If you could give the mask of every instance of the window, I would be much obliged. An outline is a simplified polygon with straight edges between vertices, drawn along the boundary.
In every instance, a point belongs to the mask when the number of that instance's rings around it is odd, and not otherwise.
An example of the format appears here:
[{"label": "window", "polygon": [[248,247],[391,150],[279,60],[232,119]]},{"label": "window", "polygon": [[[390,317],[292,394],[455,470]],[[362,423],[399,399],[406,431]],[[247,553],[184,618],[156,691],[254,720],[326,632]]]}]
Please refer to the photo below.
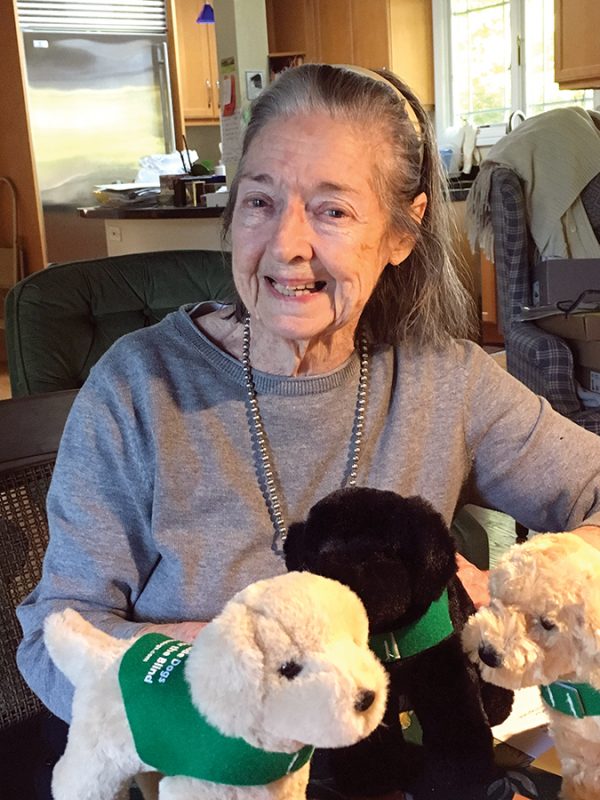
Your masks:
[{"label": "window", "polygon": [[588,108],[593,107],[593,90],[560,90],[554,80],[554,0],[433,0],[436,104],[436,124],[439,133],[451,126],[467,121],[480,127],[479,144],[492,143],[504,134],[511,113],[518,110],[529,116],[564,105],[578,105]]}]

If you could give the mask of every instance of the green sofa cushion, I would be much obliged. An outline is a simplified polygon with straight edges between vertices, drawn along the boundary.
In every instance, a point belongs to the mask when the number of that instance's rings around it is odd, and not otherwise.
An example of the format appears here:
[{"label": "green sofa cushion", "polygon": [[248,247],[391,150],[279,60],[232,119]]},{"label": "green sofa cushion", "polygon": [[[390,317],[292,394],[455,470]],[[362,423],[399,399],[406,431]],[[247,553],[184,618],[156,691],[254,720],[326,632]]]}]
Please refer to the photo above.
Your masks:
[{"label": "green sofa cushion", "polygon": [[210,299],[231,300],[234,296],[229,254],[210,251],[183,250],[131,254],[94,260],[53,265],[24,279],[10,291],[6,300],[6,335],[8,362],[13,397],[80,387],[94,364],[116,339],[133,330],[154,324],[180,305]]}]

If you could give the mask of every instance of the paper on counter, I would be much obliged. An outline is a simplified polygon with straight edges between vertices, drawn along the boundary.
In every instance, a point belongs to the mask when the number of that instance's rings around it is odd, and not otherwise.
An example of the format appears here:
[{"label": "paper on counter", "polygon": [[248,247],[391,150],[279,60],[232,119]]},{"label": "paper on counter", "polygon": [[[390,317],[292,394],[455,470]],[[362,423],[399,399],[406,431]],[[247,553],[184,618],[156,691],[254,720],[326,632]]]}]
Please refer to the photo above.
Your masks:
[{"label": "paper on counter", "polygon": [[243,140],[242,119],[239,109],[232,114],[221,118],[221,135],[223,159],[225,162],[234,161],[238,161],[241,157]]},{"label": "paper on counter", "polygon": [[510,715],[503,723],[492,728],[493,735],[496,740],[507,743],[519,750],[530,755],[535,758],[550,749],[553,744],[548,732],[548,717],[538,687],[531,687],[515,691],[513,707]]},{"label": "paper on counter", "polygon": [[133,191],[141,189],[154,188],[159,188],[159,182],[131,182],[129,183],[119,183],[99,184],[94,187],[96,190],[120,193]]}]

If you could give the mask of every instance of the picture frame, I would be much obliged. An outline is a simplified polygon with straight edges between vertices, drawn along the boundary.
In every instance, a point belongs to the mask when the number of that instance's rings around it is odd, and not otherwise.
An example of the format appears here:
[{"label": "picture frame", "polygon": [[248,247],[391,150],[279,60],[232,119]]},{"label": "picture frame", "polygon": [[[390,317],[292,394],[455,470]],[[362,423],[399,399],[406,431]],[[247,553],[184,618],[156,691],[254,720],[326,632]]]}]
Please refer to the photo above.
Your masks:
[{"label": "picture frame", "polygon": [[247,99],[250,101],[259,96],[259,95],[265,87],[266,83],[266,75],[264,70],[251,70],[245,72],[246,84],[246,91]]}]

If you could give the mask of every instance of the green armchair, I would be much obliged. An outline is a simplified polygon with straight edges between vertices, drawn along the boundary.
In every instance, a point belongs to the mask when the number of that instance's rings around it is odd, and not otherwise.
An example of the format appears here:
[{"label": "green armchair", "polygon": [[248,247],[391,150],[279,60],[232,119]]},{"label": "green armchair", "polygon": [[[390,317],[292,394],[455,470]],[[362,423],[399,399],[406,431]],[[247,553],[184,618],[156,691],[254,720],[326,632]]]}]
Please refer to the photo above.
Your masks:
[{"label": "green armchair", "polygon": [[158,322],[169,312],[184,304],[210,299],[229,301],[234,295],[229,254],[210,251],[182,250],[132,254],[87,261],[58,264],[26,277],[11,290],[6,299],[6,339],[9,373],[13,397],[80,388],[94,364],[116,339],[128,332]]}]

